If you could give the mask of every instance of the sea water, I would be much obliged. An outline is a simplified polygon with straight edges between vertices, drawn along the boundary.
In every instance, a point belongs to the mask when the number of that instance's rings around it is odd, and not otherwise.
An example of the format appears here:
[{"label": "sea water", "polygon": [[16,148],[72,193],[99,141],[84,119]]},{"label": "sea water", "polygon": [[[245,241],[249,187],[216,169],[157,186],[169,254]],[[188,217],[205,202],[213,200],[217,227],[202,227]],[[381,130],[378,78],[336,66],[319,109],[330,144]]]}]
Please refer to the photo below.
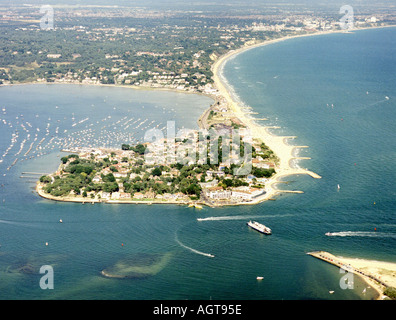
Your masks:
[{"label": "sea water", "polygon": [[[272,133],[297,136],[291,143],[310,147],[299,151],[299,155],[313,158],[295,163],[321,174],[320,181],[307,176],[289,176],[278,188],[304,190],[303,194],[284,194],[271,201],[252,206],[195,209],[176,205],[139,205],[79,204],[55,202],[42,199],[34,192],[35,178],[20,178],[23,172],[49,173],[59,165],[60,149],[66,145],[101,144],[116,146],[143,138],[134,127],[145,119],[144,127],[153,121],[153,125],[166,126],[166,120],[176,120],[176,125],[195,128],[197,118],[213,101],[205,97],[162,92],[82,86],[31,85],[0,88],[0,120],[1,139],[0,144],[1,156],[9,147],[18,129],[16,141],[0,165],[0,299],[371,299],[374,293],[356,276],[353,289],[341,290],[340,283],[343,275],[334,267],[305,254],[314,250],[326,250],[336,255],[396,262],[394,248],[396,244],[395,195],[395,134],[394,129],[396,90],[394,83],[396,28],[300,38],[250,50],[231,59],[224,65],[224,75],[240,101],[269,120],[262,124],[281,126]],[[41,265],[51,265],[54,271],[54,290],[40,289]],[[246,222],[251,219],[267,224],[273,231],[272,236],[264,236],[247,227]],[[101,271],[120,269],[132,276],[122,279],[102,277]],[[28,139],[16,164],[9,170],[24,139]],[[142,119],[126,129],[131,118]],[[27,156],[23,156],[33,141],[33,148]],[[333,232],[335,236],[325,236],[325,232]],[[40,149],[36,146],[45,137]],[[255,280],[257,276],[265,277],[260,281]]]}]

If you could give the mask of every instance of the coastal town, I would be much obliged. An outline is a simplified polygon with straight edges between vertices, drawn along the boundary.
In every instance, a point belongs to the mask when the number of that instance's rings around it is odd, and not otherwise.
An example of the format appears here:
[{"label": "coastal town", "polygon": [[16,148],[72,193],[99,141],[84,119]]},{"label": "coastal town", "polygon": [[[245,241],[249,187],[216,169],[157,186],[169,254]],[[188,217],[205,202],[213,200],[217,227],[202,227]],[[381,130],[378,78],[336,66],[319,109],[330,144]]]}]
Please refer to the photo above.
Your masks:
[{"label": "coastal town", "polygon": [[[83,148],[68,151],[78,151],[61,158],[61,163],[57,171],[53,174],[42,176],[37,186],[38,193],[43,197],[55,200],[88,203],[104,202],[109,203],[165,203],[186,204],[200,208],[202,204],[210,206],[231,205],[255,203],[264,199],[266,194],[265,185],[268,180],[275,172],[275,164],[276,158],[264,143],[254,144],[251,148],[251,170],[242,174],[237,174],[242,165],[236,165],[231,157],[216,163],[218,158],[211,161],[208,153],[201,159],[188,158],[188,162],[182,163],[174,161],[167,162],[165,158],[160,158],[155,143],[146,143],[135,146],[124,145],[118,150],[113,150],[98,148]],[[185,158],[185,148],[187,139],[182,137],[175,140],[175,149]],[[231,143],[230,147],[239,151],[242,146]],[[208,141],[200,141],[198,147],[203,146]],[[222,153],[222,145],[216,147]],[[162,143],[171,143],[165,139]],[[243,144],[248,143],[241,138]]]},{"label": "coastal town", "polygon": [[[177,10],[155,10],[142,7],[94,6],[57,6],[54,10],[54,24],[51,30],[41,30],[40,23],[42,16],[39,6],[29,5],[11,5],[2,7],[0,13],[0,25],[5,32],[0,37],[0,84],[32,83],[60,83],[120,85],[149,88],[162,88],[194,93],[216,94],[211,66],[215,60],[229,51],[283,37],[341,30],[339,22],[341,15],[329,8],[324,8],[315,14],[302,8],[286,7],[282,10],[263,7],[250,13],[234,11],[227,12],[222,7],[220,16],[211,10],[203,11],[192,10],[188,12]],[[354,17],[354,28],[378,27],[394,24],[396,17],[394,13],[379,8],[375,15],[370,10],[362,9]],[[26,49],[25,41],[32,44]],[[99,18],[102,24],[96,23]]]},{"label": "coastal town", "polygon": [[[284,140],[291,137],[274,136],[267,131],[268,127],[259,126],[256,119],[251,117],[252,108],[237,105],[219,78],[219,71],[227,58],[249,48],[294,37],[341,31],[339,20],[328,14],[323,13],[319,16],[296,14],[262,16],[258,14],[243,16],[227,16],[224,22],[213,23],[213,17],[191,13],[195,23],[187,25],[185,21],[171,27],[166,21],[171,17],[177,20],[178,12],[165,11],[159,16],[150,12],[139,11],[139,24],[132,27],[122,27],[103,24],[100,28],[96,24],[72,25],[68,22],[79,18],[76,10],[62,9],[59,14],[59,24],[53,31],[61,34],[65,41],[72,35],[78,40],[83,39],[92,46],[95,56],[88,56],[80,50],[43,50],[27,52],[31,63],[28,70],[20,68],[24,75],[31,73],[33,78],[19,80],[17,75],[9,76],[15,68],[4,68],[3,84],[23,82],[40,82],[126,86],[134,88],[155,88],[205,94],[213,99],[214,103],[198,120],[199,127],[204,130],[213,130],[218,133],[239,129],[244,137],[251,134],[249,141],[243,141],[252,145],[251,170],[242,176],[234,175],[235,164],[217,159],[214,165],[205,157],[197,162],[195,157],[189,162],[176,165],[174,161],[170,164],[163,161],[147,161],[148,150],[155,148],[155,143],[144,143],[121,150],[97,148],[69,150],[74,156],[63,162],[55,174],[42,177],[36,189],[41,196],[56,200],[85,202],[179,203],[199,206],[203,204],[210,206],[256,203],[270,199],[279,192],[272,187],[279,177],[296,174],[306,174],[318,179],[320,175],[305,169],[291,167],[290,160],[302,158],[293,155],[293,149],[307,146],[289,146]],[[395,17],[390,13],[371,14],[362,12],[354,17],[355,28],[386,26],[393,23]],[[120,13],[119,7],[106,10],[89,8],[84,11],[84,16],[91,17],[111,18]],[[136,18],[136,9],[128,9],[122,12],[122,18]],[[194,35],[194,46],[187,46],[181,39]],[[81,166],[80,161],[89,168],[85,171],[74,173],[75,166]],[[117,45],[120,41],[124,42],[134,40],[134,47]],[[40,36],[36,26],[29,25],[23,31],[34,31]],[[95,68],[92,63],[87,70],[84,66],[92,59],[96,59]],[[149,27],[153,21],[160,19],[165,23]],[[12,54],[13,60],[21,57],[17,49]],[[104,49],[96,50],[97,43],[107,44]],[[44,65],[46,70],[42,76],[37,77]],[[136,152],[136,147],[143,147],[145,152]],[[12,14],[2,16],[12,21]],[[182,144],[183,136],[176,144]],[[303,193],[299,190],[286,192]],[[21,31],[18,26],[13,32]],[[206,32],[198,32],[203,27]],[[54,47],[64,48],[60,44]],[[142,19],[147,19],[143,26]],[[169,40],[165,45],[163,39]]]}]

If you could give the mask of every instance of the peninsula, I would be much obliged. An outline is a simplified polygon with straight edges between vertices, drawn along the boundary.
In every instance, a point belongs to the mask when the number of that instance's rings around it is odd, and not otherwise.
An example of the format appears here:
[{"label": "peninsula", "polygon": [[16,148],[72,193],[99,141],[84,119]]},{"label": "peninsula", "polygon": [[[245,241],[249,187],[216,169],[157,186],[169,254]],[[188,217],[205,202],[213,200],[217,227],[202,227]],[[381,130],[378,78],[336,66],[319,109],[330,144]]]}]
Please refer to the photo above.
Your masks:
[{"label": "peninsula", "polygon": [[336,266],[359,276],[365,280],[367,284],[376,290],[378,294],[378,300],[382,300],[388,297],[392,299],[396,299],[396,263],[353,258],[340,257],[324,251],[315,251],[307,253],[307,254]]},{"label": "peninsula", "polygon": [[[268,180],[275,172],[275,164],[277,160],[273,153],[264,143],[251,145],[241,138],[239,143],[232,142],[230,147],[235,151],[251,150],[249,156],[254,164],[249,171],[240,173],[243,164],[232,162],[230,157],[225,157],[226,152],[223,148],[223,144],[215,145],[218,157],[210,159],[211,155],[207,152],[203,158],[197,160],[192,157],[186,157],[188,137],[175,138],[175,147],[177,152],[185,162],[167,161],[159,156],[159,147],[154,143],[147,143],[131,146],[124,144],[120,150],[83,148],[78,150],[67,150],[77,152],[61,158],[61,164],[55,173],[42,176],[37,184],[37,190],[40,196],[53,200],[74,202],[91,203],[101,202],[112,203],[143,203],[147,204],[158,203],[186,204],[200,208],[201,204],[212,206],[244,204],[254,204],[267,198],[265,185]],[[194,140],[199,147],[205,147],[209,140],[196,141],[196,133]],[[211,142],[215,143],[220,136],[216,136]],[[164,140],[166,144],[170,144],[170,140]]]},{"label": "peninsula", "polygon": [[[288,145],[287,140],[297,138],[293,136],[279,136],[271,134],[268,127],[257,125],[256,119],[247,114],[231,96],[222,78],[222,69],[227,59],[248,49],[298,37],[325,34],[338,31],[321,31],[311,34],[297,35],[250,44],[219,57],[212,66],[214,90],[206,94],[215,100],[211,107],[198,119],[199,130],[213,130],[220,135],[224,131],[241,130],[242,142],[248,142],[252,147],[251,159],[252,171],[242,176],[234,176],[232,171],[237,168],[230,161],[219,159],[214,163],[209,161],[184,163],[168,165],[164,163],[146,164],[143,155],[149,144],[134,146],[123,145],[122,150],[90,149],[68,150],[77,154],[62,163],[57,172],[51,175],[42,177],[36,188],[40,196],[53,200],[77,202],[136,203],[170,203],[196,206],[207,205],[213,207],[227,205],[254,204],[271,199],[281,192],[304,193],[299,190],[280,190],[275,187],[280,178],[291,175],[309,175],[317,180],[322,177],[316,173],[293,165],[292,161],[296,159],[310,159],[306,157],[298,157],[293,154],[296,148],[307,148],[307,146]],[[74,170],[73,166],[78,165],[81,160],[90,167],[89,172]],[[178,147],[186,137],[179,137]],[[70,180],[77,179],[77,185]]]}]

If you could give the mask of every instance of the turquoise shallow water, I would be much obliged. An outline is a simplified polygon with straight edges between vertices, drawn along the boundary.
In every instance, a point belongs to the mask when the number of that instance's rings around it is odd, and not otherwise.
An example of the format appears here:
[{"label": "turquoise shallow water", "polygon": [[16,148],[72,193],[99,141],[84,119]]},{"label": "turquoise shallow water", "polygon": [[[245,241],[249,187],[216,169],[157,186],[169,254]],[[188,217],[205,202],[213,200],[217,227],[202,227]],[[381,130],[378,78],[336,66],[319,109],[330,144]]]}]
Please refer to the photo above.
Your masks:
[{"label": "turquoise shallow water", "polygon": [[[284,179],[290,183],[279,187],[303,190],[304,194],[279,196],[276,200],[253,206],[197,210],[173,205],[87,205],[51,202],[40,198],[33,192],[34,180],[18,178],[22,172],[52,172],[58,165],[59,148],[65,144],[98,143],[113,143],[118,146],[124,138],[138,139],[147,124],[166,126],[166,120],[176,120],[177,126],[196,127],[196,119],[212,101],[203,96],[181,95],[168,92],[136,91],[119,88],[104,88],[73,86],[24,86],[0,88],[0,108],[5,108],[0,117],[0,154],[6,152],[17,127],[19,134],[13,147],[0,165],[1,182],[0,197],[0,299],[318,299],[371,299],[371,290],[363,294],[364,283],[355,277],[354,290],[342,290],[339,285],[342,275],[338,269],[306,255],[308,251],[320,249],[339,255],[396,262],[394,251],[396,242],[395,195],[395,133],[393,124],[396,114],[395,66],[396,32],[394,28],[296,39],[248,51],[233,58],[224,66],[224,75],[240,99],[263,117],[269,118],[268,124],[281,126],[274,133],[298,136],[292,143],[309,145],[299,154],[313,158],[297,163],[320,174],[324,178],[315,180],[307,176],[295,176]],[[147,271],[142,276],[125,279],[109,279],[101,276],[101,270],[111,268],[122,262],[133,268]],[[41,265],[51,265],[54,269],[54,290],[42,290],[39,286]],[[247,228],[246,221],[252,218],[271,227],[274,235],[265,237]],[[29,132],[30,136],[19,157],[15,155]],[[37,139],[29,156],[23,156],[38,133]],[[21,159],[10,170],[6,170],[17,157]],[[324,236],[329,231],[338,234],[332,237]],[[35,148],[43,137],[42,149]],[[196,219],[214,217],[203,222]],[[136,129],[137,125],[147,118],[146,122]],[[207,253],[214,254],[215,258],[206,257]],[[264,276],[259,283],[256,276]],[[127,127],[140,117],[139,122]]]}]

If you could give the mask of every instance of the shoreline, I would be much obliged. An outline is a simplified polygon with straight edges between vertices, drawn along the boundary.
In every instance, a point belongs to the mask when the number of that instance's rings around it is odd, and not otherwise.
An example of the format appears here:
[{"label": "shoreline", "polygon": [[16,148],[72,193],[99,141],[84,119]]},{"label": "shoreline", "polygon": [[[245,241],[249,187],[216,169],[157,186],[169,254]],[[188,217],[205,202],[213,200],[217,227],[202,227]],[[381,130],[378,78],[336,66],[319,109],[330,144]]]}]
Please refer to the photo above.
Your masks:
[{"label": "shoreline", "polygon": [[222,72],[224,64],[231,58],[251,49],[272,44],[291,39],[308,36],[334,33],[333,31],[324,33],[323,32],[317,33],[283,37],[266,41],[231,51],[218,58],[212,66],[213,77],[215,86],[219,92],[221,97],[225,99],[227,104],[231,109],[234,114],[250,131],[253,137],[262,141],[272,150],[279,159],[279,164],[275,167],[276,173],[269,180],[266,184],[266,196],[261,199],[257,203],[271,199],[284,191],[274,188],[274,184],[278,183],[278,179],[287,176],[292,175],[307,174],[319,180],[321,176],[309,170],[300,168],[295,168],[291,166],[291,161],[295,159],[307,159],[304,157],[299,157],[293,156],[294,150],[298,148],[307,148],[308,146],[291,146],[284,141],[288,138],[294,138],[296,137],[278,136],[269,132],[270,127],[261,126],[255,123],[255,118],[248,117],[240,108],[237,101],[232,98],[228,85],[222,81]]},{"label": "shoreline", "polygon": [[139,86],[131,85],[109,84],[96,83],[62,82],[42,82],[33,81],[29,82],[19,83],[5,84],[1,84],[0,87],[8,87],[28,85],[64,85],[87,86],[98,87],[121,88],[145,91],[156,91],[171,92],[181,94],[188,94],[193,95],[204,96],[209,98],[213,100],[211,106],[204,111],[197,120],[198,128],[201,128],[200,123],[201,120],[208,111],[209,111],[216,100],[216,96],[212,94],[201,92],[197,92],[185,90],[175,89],[177,88],[155,87]]},{"label": "shoreline", "polygon": [[315,251],[313,252],[308,252],[307,254],[318,259],[344,269],[352,273],[357,275],[363,279],[369,287],[373,288],[378,294],[376,300],[383,300],[385,296],[383,292],[388,287],[396,287],[396,263],[382,261],[362,259],[358,258],[351,258],[336,256],[328,252],[322,251]]},{"label": "shoreline", "polygon": [[[240,108],[237,101],[234,100],[230,93],[230,86],[227,82],[222,80],[222,71],[225,63],[230,59],[242,53],[252,49],[277,43],[292,39],[306,37],[344,33],[352,33],[355,31],[395,27],[396,25],[383,26],[359,28],[355,28],[347,31],[343,30],[318,31],[313,33],[292,35],[269,40],[239,48],[228,52],[217,59],[212,66],[214,85],[220,94],[219,96],[225,99],[235,116],[250,129],[253,138],[262,140],[279,158],[279,164],[276,168],[276,174],[272,176],[266,184],[267,196],[254,204],[265,201],[283,192],[291,192],[274,188],[274,185],[279,182],[279,178],[292,175],[309,175],[317,180],[322,177],[314,172],[307,169],[300,168],[296,168],[291,165],[292,160],[305,160],[310,158],[304,157],[293,156],[295,149],[304,148],[308,148],[308,146],[296,146],[290,145],[285,142],[288,138],[297,138],[288,136],[279,136],[268,132],[273,127],[268,127],[257,124],[255,117],[248,117]],[[298,194],[303,192],[294,192]]]},{"label": "shoreline", "polygon": [[27,85],[64,85],[87,86],[100,87],[119,88],[123,88],[136,90],[147,91],[160,91],[177,93],[182,94],[191,94],[203,96],[210,98],[215,102],[216,97],[212,94],[197,91],[183,90],[175,88],[161,87],[140,86],[132,85],[114,84],[92,83],[68,82],[60,82],[62,81],[54,82],[47,82],[31,81],[27,81],[29,82],[13,83],[1,84],[0,87],[7,87]]},{"label": "shoreline", "polygon": [[[229,85],[222,80],[222,72],[224,64],[231,58],[248,50],[292,39],[298,38],[341,33],[351,33],[355,31],[393,27],[396,25],[385,26],[358,28],[346,31],[342,30],[319,31],[305,34],[290,35],[253,44],[230,51],[216,59],[211,67],[213,74],[214,86],[218,91],[217,95],[199,92],[169,88],[136,86],[132,85],[106,84],[98,84],[59,82],[52,83],[42,82],[32,82],[13,84],[4,84],[1,86],[8,86],[32,84],[49,84],[55,85],[59,84],[80,85],[115,87],[143,90],[166,91],[178,93],[195,94],[202,95],[211,98],[214,102],[197,120],[198,128],[203,129],[203,121],[217,101],[224,99],[231,110],[231,113],[243,123],[250,132],[253,138],[260,140],[266,144],[275,154],[279,159],[279,163],[275,168],[276,172],[268,181],[265,186],[266,194],[251,202],[242,202],[229,205],[254,205],[269,200],[274,200],[273,197],[282,193],[303,193],[303,191],[296,191],[276,189],[274,185],[280,182],[279,179],[291,175],[308,175],[316,179],[322,178],[320,175],[307,169],[293,167],[290,163],[294,160],[305,160],[310,158],[294,156],[294,150],[301,148],[308,148],[308,146],[301,146],[289,145],[285,140],[297,137],[293,136],[279,136],[268,132],[272,127],[263,126],[256,123],[256,119],[245,114],[239,106],[238,102],[231,96]],[[70,202],[93,202],[87,199],[77,199],[56,198],[41,192],[40,196],[52,200]],[[188,204],[193,202],[199,204],[209,205],[200,201],[196,202],[192,201],[188,203],[181,203],[173,201],[159,201],[153,200],[150,204]],[[107,203],[131,203],[135,204],[142,203],[146,204],[150,201],[137,201],[131,200],[121,201],[111,200]],[[214,206],[216,207],[229,206],[221,203]],[[108,201],[95,201],[94,202],[106,202]]]},{"label": "shoreline", "polygon": [[125,200],[109,200],[103,199],[99,200],[75,196],[63,197],[57,197],[50,194],[45,193],[42,189],[43,185],[38,181],[35,189],[39,196],[45,199],[54,201],[63,202],[68,202],[86,204],[141,204],[150,205],[157,204],[180,205],[187,206],[192,204],[194,205],[208,205],[204,203],[197,201],[176,201],[152,199],[142,200],[135,200],[131,199]]}]

